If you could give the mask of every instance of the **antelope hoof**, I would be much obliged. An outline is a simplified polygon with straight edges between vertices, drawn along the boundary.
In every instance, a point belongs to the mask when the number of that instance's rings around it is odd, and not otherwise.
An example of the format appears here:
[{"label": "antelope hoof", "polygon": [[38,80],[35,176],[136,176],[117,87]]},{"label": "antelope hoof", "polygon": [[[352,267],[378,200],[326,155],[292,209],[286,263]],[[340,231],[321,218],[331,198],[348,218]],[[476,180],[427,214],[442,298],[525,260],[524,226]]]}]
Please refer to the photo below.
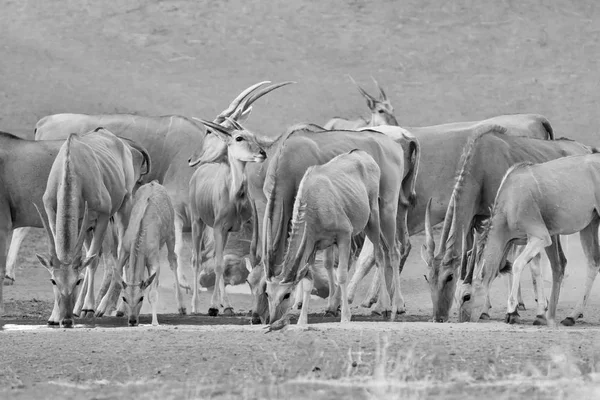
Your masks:
[{"label": "antelope hoof", "polygon": [[208,311],[208,315],[211,316],[215,317],[217,316],[219,312],[218,308],[211,307]]},{"label": "antelope hoof", "polygon": [[564,326],[571,326],[575,325],[575,319],[571,317],[568,317],[561,321],[561,324]]},{"label": "antelope hoof", "polygon": [[404,307],[402,309],[398,309],[396,312],[397,316],[398,315],[406,314],[406,311]]},{"label": "antelope hoof", "polygon": [[104,312],[100,310],[98,310],[95,315],[97,317],[102,317],[104,316]]},{"label": "antelope hoof", "polygon": [[83,309],[82,312],[82,318],[93,318],[94,316],[94,310],[88,309]]},{"label": "antelope hoof", "polygon": [[490,315],[487,313],[482,313],[480,317],[480,320],[490,320]]},{"label": "antelope hoof", "polygon": [[330,316],[331,317],[337,317],[338,315],[337,311],[329,310],[329,309],[325,311],[324,316],[326,317]]},{"label": "antelope hoof", "polygon": [[525,304],[523,303],[519,303],[517,307],[517,310],[524,311],[526,310]]},{"label": "antelope hoof", "polygon": [[60,323],[52,320],[48,320],[47,323],[48,326],[58,326],[59,324]]},{"label": "antelope hoof", "polygon": [[535,321],[534,319],[533,325],[547,325],[547,321],[545,315],[537,315]]},{"label": "antelope hoof", "polygon": [[186,309],[185,307],[181,307],[179,308],[178,309],[178,313],[181,315],[186,315]]},{"label": "antelope hoof", "polygon": [[5,286],[12,286],[14,284],[15,280],[14,278],[6,275],[5,276],[3,284]]},{"label": "antelope hoof", "polygon": [[232,316],[234,315],[233,308],[231,307],[226,307],[223,311],[223,315],[226,316]]},{"label": "antelope hoof", "polygon": [[509,324],[519,324],[520,322],[520,320],[518,312],[515,309],[515,311],[511,313],[507,313],[505,317],[505,322]]},{"label": "antelope hoof", "polygon": [[123,311],[118,310],[115,315],[117,317],[124,317],[124,315],[125,315]]}]

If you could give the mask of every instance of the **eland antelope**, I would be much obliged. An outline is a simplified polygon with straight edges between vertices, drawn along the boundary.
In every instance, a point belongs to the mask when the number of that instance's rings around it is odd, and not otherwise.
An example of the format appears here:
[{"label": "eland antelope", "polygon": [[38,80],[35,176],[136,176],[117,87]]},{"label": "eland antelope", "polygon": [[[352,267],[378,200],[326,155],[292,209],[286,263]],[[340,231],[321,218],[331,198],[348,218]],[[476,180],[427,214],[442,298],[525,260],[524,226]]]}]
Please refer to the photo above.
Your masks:
[{"label": "eland antelope", "polygon": [[[470,138],[464,148],[460,166],[450,198],[437,251],[432,232],[432,226],[425,226],[426,240],[422,250],[422,256],[427,266],[427,280],[430,287],[433,306],[433,319],[437,322],[447,321],[453,303],[457,280],[465,278],[462,272],[466,263],[466,249],[472,246],[472,229],[476,220],[487,219],[495,197],[505,172],[513,165],[524,161],[543,162],[567,156],[588,154],[592,151],[589,147],[568,139],[544,140],[534,138],[509,136],[499,133],[484,133]],[[536,257],[530,265],[536,277],[537,323],[544,323],[546,300],[543,290],[543,283],[540,278],[540,257]],[[426,209],[426,221],[430,221],[430,203]]]},{"label": "eland antelope", "polygon": [[[169,194],[175,210],[175,230],[176,238],[175,251],[178,257],[179,284],[184,288],[189,289],[183,266],[183,232],[191,230],[188,190],[189,181],[194,171],[188,163],[201,157],[198,152],[204,150],[205,130],[203,125],[183,116],[175,115],[153,117],[128,114],[89,115],[83,114],[55,114],[42,118],[37,122],[35,130],[35,140],[66,139],[70,133],[85,133],[100,126],[104,127],[118,136],[130,139],[147,149],[153,164],[151,172],[143,178],[142,184],[156,180],[164,186]],[[236,115],[247,118],[252,110],[252,103],[279,86],[269,86],[258,89],[265,81],[251,86],[239,94],[219,117],[225,122],[225,117]],[[15,234],[10,246],[9,255],[13,255],[8,269],[12,272],[19,246],[27,232],[23,232],[15,238]],[[9,278],[15,278],[13,273]]]},{"label": "eland antelope", "polygon": [[[118,272],[125,270],[121,283],[123,288],[123,299],[127,313],[129,326],[138,326],[139,315],[143,302],[145,289],[152,285],[148,298],[152,307],[152,325],[158,325],[157,313],[158,303],[158,289],[160,270],[160,250],[166,245],[169,265],[174,274],[176,298],[179,314],[186,314],[177,273],[177,257],[174,251],[175,234],[174,229],[174,210],[166,189],[155,180],[140,187],[135,193],[128,225],[124,234],[119,256]],[[148,273],[147,279],[145,275],[146,269]]]},{"label": "eland antelope", "polygon": [[399,125],[394,115],[394,110],[384,91],[373,76],[372,78],[379,91],[379,99],[377,99],[366,92],[363,88],[359,86],[353,78],[348,76],[366,100],[371,113],[370,120],[362,118],[355,120],[350,120],[339,117],[335,117],[328,121],[323,127],[327,130],[356,130],[359,128],[370,126],[389,125],[397,126]]},{"label": "eland antelope", "polygon": [[[103,128],[98,129],[83,135],[71,134],[61,147],[52,165],[43,197],[43,203],[49,224],[40,216],[45,226],[50,245],[49,257],[38,255],[39,262],[48,269],[51,275],[55,296],[55,306],[50,320],[63,326],[72,326],[72,313],[92,316],[94,312],[94,277],[100,251],[109,222],[112,216],[119,232],[119,248],[121,244],[121,239],[128,222],[133,188],[140,175],[135,170],[131,148],[110,132]],[[80,274],[87,266],[84,284],[87,288],[84,303],[73,304],[75,296],[75,289],[81,283]],[[83,259],[81,251],[85,239],[89,244],[86,256]],[[93,230],[91,240],[87,234],[88,229]]]},{"label": "eland antelope", "polygon": [[234,120],[228,119],[233,128],[226,128],[216,123],[200,120],[204,124],[227,145],[227,156],[225,161],[215,164],[218,159],[203,159],[204,164],[198,167],[190,180],[189,191],[192,224],[193,264],[194,275],[192,305],[192,313],[198,313],[198,284],[200,268],[200,257],[202,238],[206,224],[213,228],[215,248],[215,285],[208,314],[212,316],[218,315],[219,305],[223,304],[225,314],[232,314],[233,310],[227,295],[223,278],[224,267],[223,262],[223,253],[230,231],[239,231],[242,224],[250,220],[252,216],[252,209],[247,197],[245,166],[248,162],[264,162],[266,154],[254,136]]},{"label": "eland antelope", "polygon": [[398,270],[394,267],[398,261],[399,251],[406,248],[408,240],[405,227],[400,220],[396,221],[399,207],[407,207],[410,196],[402,194],[403,180],[413,168],[413,164],[405,165],[404,152],[400,144],[380,132],[370,131],[361,132],[351,131],[335,131],[315,132],[308,130],[297,130],[290,133],[278,147],[269,165],[263,189],[268,198],[267,211],[264,218],[262,251],[267,285],[276,276],[280,273],[287,241],[287,228],[292,216],[293,206],[299,184],[308,167],[323,164],[340,154],[356,148],[367,152],[375,159],[381,170],[379,207],[382,234],[388,245],[386,253],[386,274],[382,278],[386,284],[381,290],[383,297],[376,312],[389,312],[391,294],[395,297],[391,307],[393,319],[399,300],[399,290],[392,290],[392,282],[396,283]]},{"label": "eland antelope", "polygon": [[[423,127],[406,128],[418,139],[421,153],[419,169],[428,173],[417,174],[415,185],[416,199],[413,207],[408,214],[407,226],[410,235],[422,232],[425,227],[424,221],[426,206],[430,197],[433,198],[431,212],[431,224],[434,226],[443,221],[445,216],[454,186],[455,177],[460,168],[460,161],[463,150],[470,137],[487,132],[503,133],[509,136],[524,136],[554,140],[553,128],[545,117],[533,114],[516,114],[514,115],[504,115],[477,122],[463,122]],[[373,249],[367,241],[363,247],[348,289],[349,299],[353,299],[358,284],[374,265]],[[376,302],[379,278],[375,278],[363,304],[367,308]],[[403,267],[405,258],[401,262],[400,271]],[[389,134],[389,130],[383,132]]]},{"label": "eland antelope", "polygon": [[[0,160],[3,166],[0,170],[0,218],[2,229],[0,229],[0,316],[4,309],[2,291],[6,265],[6,243],[11,231],[15,232],[23,228],[30,227],[44,228],[44,221],[36,211],[36,205],[41,205],[49,174],[56,157],[65,140],[57,140],[41,142],[22,139],[8,133],[0,132]],[[137,161],[135,166],[143,164],[144,156],[135,149],[130,148]],[[48,323],[53,325],[54,321],[50,319]]]},{"label": "eland antelope", "polygon": [[[373,158],[366,151],[352,150],[335,157],[325,164],[308,167],[299,185],[294,204],[291,231],[282,269],[278,276],[273,276],[267,283],[266,292],[268,296],[271,324],[275,323],[290,309],[292,292],[301,280],[303,291],[302,308],[298,324],[306,325],[308,321],[308,305],[312,289],[311,266],[313,265],[316,251],[336,245],[339,253],[339,263],[337,269],[337,280],[341,293],[341,323],[350,322],[351,314],[347,297],[347,278],[350,260],[352,237],[364,230],[376,249],[380,251],[380,222],[379,218],[380,168]],[[377,252],[380,267],[382,254]],[[385,199],[386,193],[381,193],[381,197]],[[386,248],[388,244],[384,239],[383,243]],[[267,231],[267,239],[271,234]]]},{"label": "eland antelope", "polygon": [[470,313],[471,321],[475,323],[479,318],[491,283],[503,264],[508,247],[512,243],[525,244],[525,248],[512,265],[514,279],[508,300],[506,323],[519,323],[516,294],[521,273],[525,265],[544,249],[552,267],[553,283],[546,317],[548,326],[555,326],[556,308],[566,264],[566,260],[558,235],[568,235],[579,232],[582,247],[587,260],[588,274],[583,297],[570,316],[562,322],[566,325],[572,325],[585,306],[595,278],[600,267],[600,247],[598,239],[598,227],[600,223],[600,154],[587,154],[560,158],[540,164],[525,162],[513,165],[505,174],[496,195],[490,219],[481,239],[481,250],[473,275],[473,294],[469,300],[463,302],[463,311]]}]

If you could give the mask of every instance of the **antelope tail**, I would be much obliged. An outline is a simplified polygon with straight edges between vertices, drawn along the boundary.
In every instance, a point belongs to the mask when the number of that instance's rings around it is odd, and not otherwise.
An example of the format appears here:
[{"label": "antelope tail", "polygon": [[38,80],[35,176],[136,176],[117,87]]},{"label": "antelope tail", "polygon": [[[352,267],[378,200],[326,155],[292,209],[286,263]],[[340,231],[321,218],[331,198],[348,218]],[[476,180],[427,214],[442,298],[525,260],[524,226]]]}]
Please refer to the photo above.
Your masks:
[{"label": "antelope tail", "polygon": [[418,172],[420,160],[420,145],[417,139],[410,140],[409,151],[409,164],[404,167],[408,169],[402,182],[402,187],[400,196],[400,200],[403,205],[407,207],[413,207],[416,200],[416,192],[415,190],[416,180]]}]

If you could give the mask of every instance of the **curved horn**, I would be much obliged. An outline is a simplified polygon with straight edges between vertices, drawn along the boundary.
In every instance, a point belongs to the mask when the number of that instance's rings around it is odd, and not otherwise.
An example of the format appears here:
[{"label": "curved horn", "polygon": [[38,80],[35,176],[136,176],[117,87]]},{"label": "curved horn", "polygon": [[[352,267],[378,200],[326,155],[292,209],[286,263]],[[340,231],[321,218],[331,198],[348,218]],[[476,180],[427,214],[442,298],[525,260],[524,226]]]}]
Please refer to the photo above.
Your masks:
[{"label": "curved horn", "polygon": [[349,74],[348,76],[350,79],[354,84],[362,95],[368,99],[372,101],[376,102],[377,100],[366,92]]},{"label": "curved horn", "polygon": [[444,257],[446,258],[452,256],[452,252],[458,235],[457,228],[457,221],[456,202],[453,197],[451,207],[452,213],[452,217],[451,222],[446,235],[444,235],[445,232],[442,233],[441,244],[440,252],[444,251]]},{"label": "curved horn", "polygon": [[263,248],[266,248],[266,253],[263,254],[264,265],[265,271],[265,276],[267,280],[270,280],[272,274],[271,273],[270,263],[272,262],[272,255],[271,230],[271,217],[267,218],[266,231],[265,240],[266,246],[263,245]]},{"label": "curved horn", "polygon": [[459,275],[460,277],[464,277],[466,274],[466,263],[468,262],[467,253],[467,239],[465,236],[464,229],[463,229],[461,237],[461,247]]},{"label": "curved horn", "polygon": [[372,76],[371,77],[372,79],[379,91],[381,100],[384,101],[388,100],[387,99],[387,97],[384,91],[380,85],[378,83],[376,79]]},{"label": "curved horn", "polygon": [[294,81],[287,81],[282,83],[274,84],[270,85],[261,89],[244,99],[240,105],[235,111],[232,115],[232,119],[237,120],[243,113],[247,111],[252,104],[257,100],[267,94],[277,89],[287,85],[297,83]]},{"label": "curved horn", "polygon": [[246,89],[239,94],[230,104],[228,108],[223,111],[217,116],[213,122],[218,123],[222,122],[225,118],[231,116],[238,107],[242,100],[258,87],[264,84],[271,83],[271,81],[262,81],[251,86]]},{"label": "curved horn", "polygon": [[81,251],[85,237],[85,234],[87,230],[88,222],[88,210],[89,212],[87,200],[85,203],[84,209],[84,213],[81,227],[76,244],[75,249],[75,257],[81,257]]},{"label": "curved horn", "polygon": [[239,123],[235,120],[229,117],[226,117],[226,121],[230,122],[234,129],[238,130],[239,131],[246,131],[246,129]]},{"label": "curved horn", "polygon": [[257,258],[257,248],[259,232],[258,233],[259,228],[259,224],[257,210],[255,201],[251,197],[250,201],[252,209],[252,232],[253,230],[252,238],[250,244],[250,261],[253,266],[258,263]]},{"label": "curved horn", "polygon": [[39,215],[42,222],[43,226],[47,233],[48,237],[49,250],[49,254],[54,258],[56,255],[55,242],[53,234],[49,226],[38,207],[34,202],[33,204],[37,211]]},{"label": "curved horn", "polygon": [[425,219],[425,224],[426,244],[427,250],[430,257],[433,258],[434,256],[435,244],[432,232],[433,228],[431,222],[430,211],[432,200],[432,198],[429,198],[426,208]]}]

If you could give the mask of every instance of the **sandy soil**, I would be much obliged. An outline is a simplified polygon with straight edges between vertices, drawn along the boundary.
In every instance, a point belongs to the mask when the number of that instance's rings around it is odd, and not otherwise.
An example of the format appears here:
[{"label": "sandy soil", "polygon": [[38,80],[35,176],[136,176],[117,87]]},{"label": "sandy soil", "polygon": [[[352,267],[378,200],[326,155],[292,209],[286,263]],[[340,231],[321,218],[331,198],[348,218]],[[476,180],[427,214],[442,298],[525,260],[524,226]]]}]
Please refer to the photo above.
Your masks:
[{"label": "sandy soil", "polygon": [[[3,0],[0,4],[0,34],[4,56],[0,57],[0,128],[30,138],[37,119],[57,112],[169,114],[209,117],[219,112],[238,91],[259,80],[297,80],[298,84],[276,92],[258,103],[247,126],[270,136],[297,122],[324,123],[329,117],[366,114],[363,101],[346,77],[348,73],[368,88],[371,73],[384,85],[402,125],[413,126],[482,118],[504,113],[535,112],[548,116],[559,136],[566,136],[597,146],[597,61],[600,11],[593,1],[556,1],[549,5],[498,1],[440,3],[432,1],[264,2],[116,1],[109,4],[70,0],[36,3]],[[413,250],[401,277],[408,313],[393,323],[374,320],[366,309],[353,308],[358,321],[344,327],[321,315],[326,301],[313,300],[310,330],[291,329],[264,335],[262,327],[248,325],[249,295],[246,287],[229,288],[238,317],[210,319],[205,316],[177,317],[170,271],[165,265],[161,277],[161,327],[150,327],[147,315],[139,328],[126,328],[124,320],[112,317],[82,322],[73,330],[45,328],[52,294],[47,272],[36,262],[35,253],[46,249],[40,230],[29,237],[22,249],[15,286],[5,288],[7,307],[0,334],[0,396],[14,398],[64,397],[217,398],[321,398],[474,397],[590,398],[598,394],[597,365],[600,355],[596,340],[600,323],[598,292],[593,291],[584,320],[572,328],[531,327],[535,312],[529,273],[523,274],[524,296],[528,311],[522,312],[523,326],[507,326],[502,322],[506,298],[505,282],[497,281],[492,292],[492,322],[476,324],[430,324],[431,304],[419,254],[423,236],[412,236]],[[574,305],[583,286],[585,266],[577,235],[570,238],[568,274],[557,313],[563,318]],[[385,357],[376,355],[386,337],[390,344]],[[207,309],[210,291],[201,296]]]}]

